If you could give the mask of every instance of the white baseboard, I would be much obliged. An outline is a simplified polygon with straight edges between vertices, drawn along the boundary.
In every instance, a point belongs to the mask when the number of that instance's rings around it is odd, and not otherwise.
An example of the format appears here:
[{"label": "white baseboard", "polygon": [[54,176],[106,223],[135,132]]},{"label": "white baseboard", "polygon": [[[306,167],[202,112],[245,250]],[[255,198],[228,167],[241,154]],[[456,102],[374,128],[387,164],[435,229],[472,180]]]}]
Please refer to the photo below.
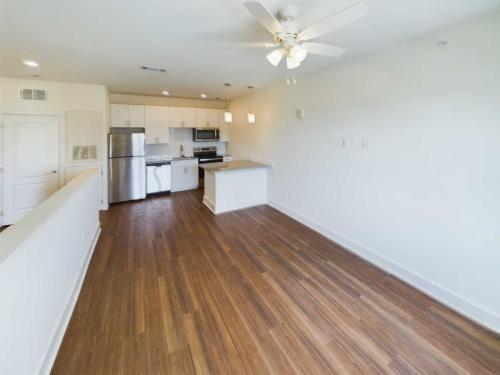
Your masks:
[{"label": "white baseboard", "polygon": [[39,374],[49,374],[56,358],[59,348],[61,344],[79,295],[87,270],[101,232],[100,223],[98,223],[95,233],[81,271],[72,293],[65,310],[61,318],[55,333],[43,362]]},{"label": "white baseboard", "polygon": [[438,285],[416,273],[359,244],[292,210],[276,202],[268,202],[270,206],[328,238],[348,250],[407,283],[452,309],[490,330],[500,334],[500,317],[497,315],[469,301]]},{"label": "white baseboard", "polygon": [[209,208],[212,213],[216,214],[215,209],[215,205],[210,199],[205,196],[203,198],[203,204]]}]

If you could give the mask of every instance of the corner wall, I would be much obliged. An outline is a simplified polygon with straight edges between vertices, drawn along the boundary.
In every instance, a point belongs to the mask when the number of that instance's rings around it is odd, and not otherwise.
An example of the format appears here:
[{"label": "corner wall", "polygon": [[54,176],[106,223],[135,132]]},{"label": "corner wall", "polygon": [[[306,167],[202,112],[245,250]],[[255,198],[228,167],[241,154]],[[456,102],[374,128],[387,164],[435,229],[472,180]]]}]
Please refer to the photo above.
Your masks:
[{"label": "corner wall", "polygon": [[[282,80],[231,102],[234,122],[230,128],[230,153],[240,158],[249,158],[271,164],[268,201],[272,205],[480,323],[500,333],[500,22],[500,12],[381,52],[339,64],[328,70],[304,77],[299,76],[297,86],[287,86]],[[245,121],[249,105],[257,115],[257,123],[251,126]],[[437,40],[450,40],[447,48],[437,47]],[[298,119],[295,112],[300,108],[304,110],[305,120]]]},{"label": "corner wall", "polygon": [[[60,130],[59,183],[59,189],[68,181],[69,176],[84,168],[95,167],[103,171],[101,178],[101,187],[102,209],[107,209],[107,174],[106,151],[107,147],[106,136],[109,120],[109,94],[105,86],[97,85],[26,79],[6,78],[0,77],[0,123],[2,114],[54,115],[58,117]],[[93,111],[101,113],[102,125],[101,156],[99,162],[79,163],[68,163],[65,156],[66,149],[65,120],[67,111]],[[19,99],[19,88],[45,89],[48,93],[48,101],[28,101]],[[2,134],[0,130],[0,167],[3,166]],[[0,211],[1,209],[2,185],[0,180]]]}]

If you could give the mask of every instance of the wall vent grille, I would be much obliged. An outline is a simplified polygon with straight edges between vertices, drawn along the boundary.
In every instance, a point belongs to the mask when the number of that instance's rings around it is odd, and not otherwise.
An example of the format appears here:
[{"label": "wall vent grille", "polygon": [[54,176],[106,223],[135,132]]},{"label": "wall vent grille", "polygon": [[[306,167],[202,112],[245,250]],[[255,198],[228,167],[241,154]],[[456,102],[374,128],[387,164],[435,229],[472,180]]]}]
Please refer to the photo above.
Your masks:
[{"label": "wall vent grille", "polygon": [[97,146],[95,145],[84,145],[82,146],[73,146],[72,151],[72,159],[73,161],[84,160],[96,160],[98,159],[97,150]]},{"label": "wall vent grille", "polygon": [[46,90],[38,89],[20,89],[20,99],[25,100],[29,100],[46,101],[47,99],[47,92]]}]

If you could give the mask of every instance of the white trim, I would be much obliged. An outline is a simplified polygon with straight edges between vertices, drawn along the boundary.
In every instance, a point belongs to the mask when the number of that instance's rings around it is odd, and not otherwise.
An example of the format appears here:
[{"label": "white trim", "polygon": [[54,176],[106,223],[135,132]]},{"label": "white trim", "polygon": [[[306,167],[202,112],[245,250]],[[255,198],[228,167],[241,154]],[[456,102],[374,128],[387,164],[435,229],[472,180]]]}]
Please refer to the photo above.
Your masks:
[{"label": "white trim", "polygon": [[205,196],[203,198],[203,204],[209,208],[212,213],[216,214],[215,209],[215,205],[210,199]]},{"label": "white trim", "polygon": [[484,327],[497,333],[500,333],[500,317],[494,313],[483,308],[463,298],[408,269],[355,242],[296,212],[276,202],[270,202],[267,204],[340,245],[347,250],[357,255],[378,267],[400,279],[429,296]]},{"label": "white trim", "polygon": [[59,320],[59,323],[52,338],[51,343],[40,368],[39,374],[50,374],[51,370],[71,317],[84,281],[87,270],[98,240],[101,230],[99,222],[98,223],[94,237],[85,260],[77,282],[69,299],[63,314]]}]

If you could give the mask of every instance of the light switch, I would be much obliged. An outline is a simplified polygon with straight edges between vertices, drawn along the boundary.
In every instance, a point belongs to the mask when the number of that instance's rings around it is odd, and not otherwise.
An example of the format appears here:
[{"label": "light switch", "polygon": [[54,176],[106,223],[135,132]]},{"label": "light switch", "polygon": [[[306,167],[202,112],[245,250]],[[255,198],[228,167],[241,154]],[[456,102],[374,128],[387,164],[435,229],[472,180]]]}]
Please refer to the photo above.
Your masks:
[{"label": "light switch", "polygon": [[362,140],[362,148],[363,150],[367,150],[368,148],[368,139],[364,138]]},{"label": "light switch", "polygon": [[347,138],[342,138],[342,147],[344,148],[348,148],[349,146],[349,139]]},{"label": "light switch", "polygon": [[299,119],[304,119],[305,117],[305,113],[303,109],[301,108],[300,108],[296,110],[296,117]]}]

